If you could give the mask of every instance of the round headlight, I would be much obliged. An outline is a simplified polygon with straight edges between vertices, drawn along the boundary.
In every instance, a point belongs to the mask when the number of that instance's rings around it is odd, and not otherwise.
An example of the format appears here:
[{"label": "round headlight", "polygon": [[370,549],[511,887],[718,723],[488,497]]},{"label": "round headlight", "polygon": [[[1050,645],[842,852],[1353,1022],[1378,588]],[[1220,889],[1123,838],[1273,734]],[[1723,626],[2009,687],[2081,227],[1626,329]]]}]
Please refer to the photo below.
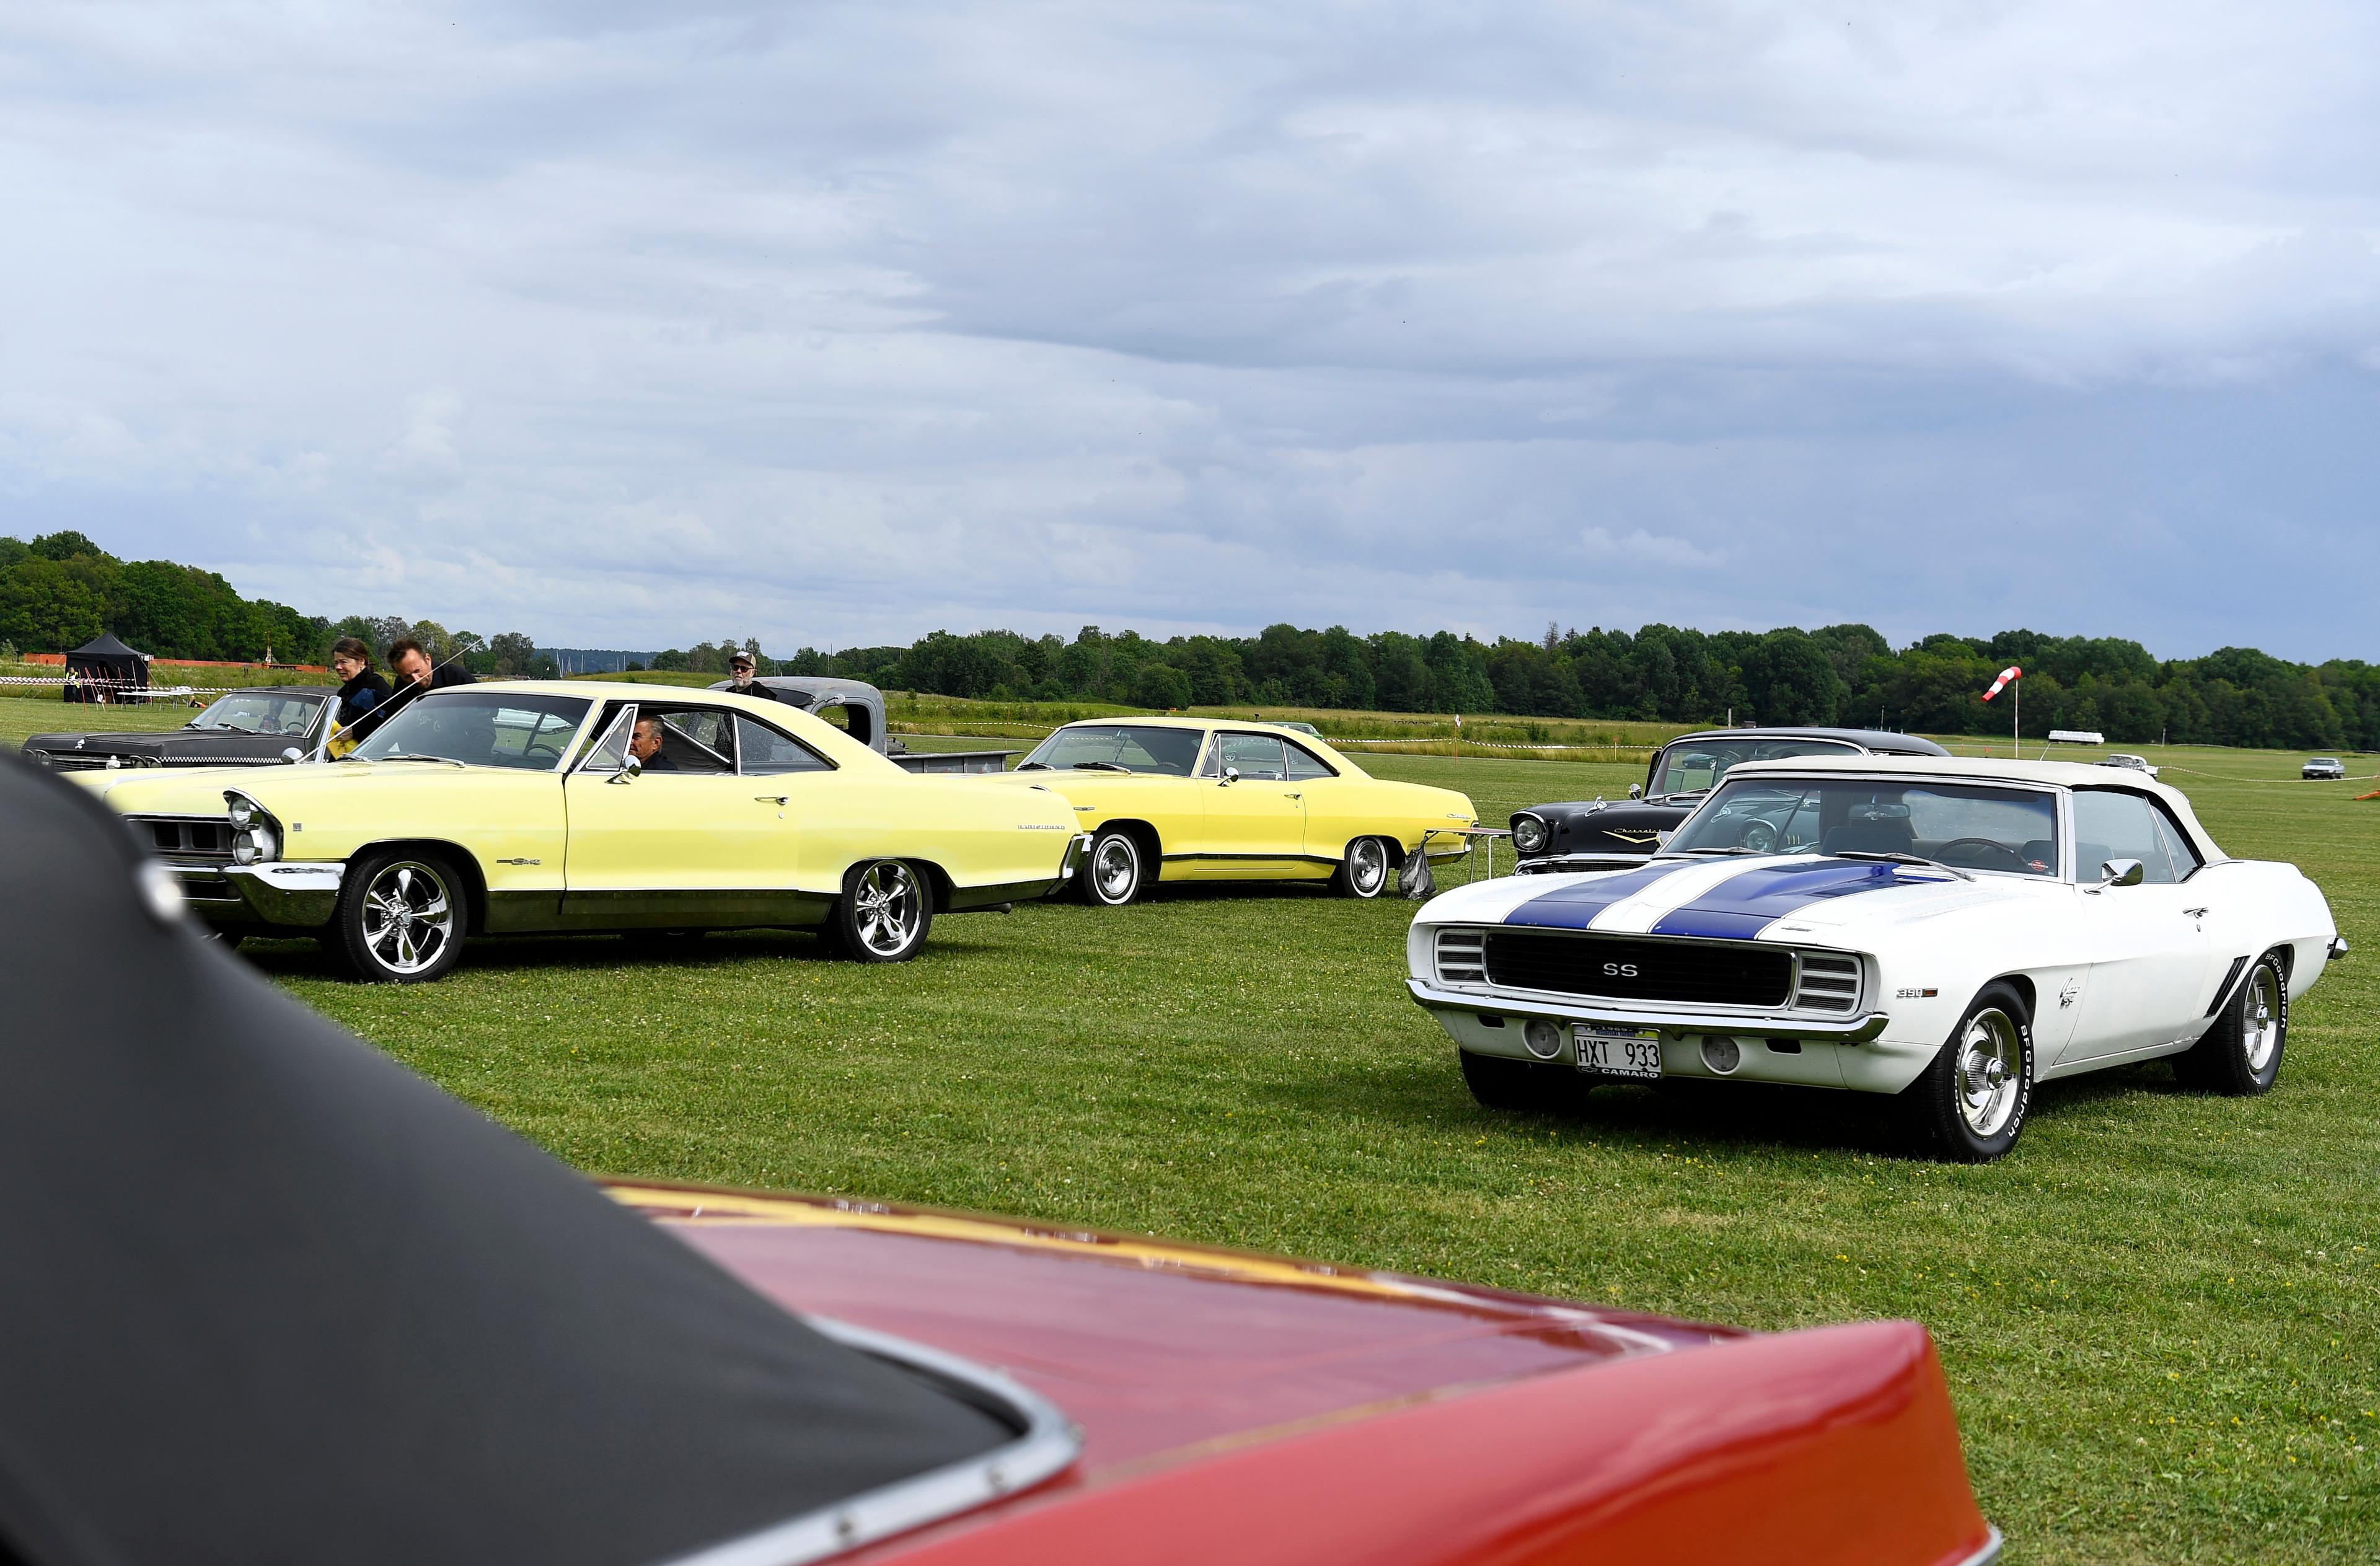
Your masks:
[{"label": "round headlight", "polygon": [[1542,852],[1550,842],[1550,832],[1546,822],[1536,815],[1524,813],[1512,818],[1512,835],[1514,847],[1520,854],[1532,855]]},{"label": "round headlight", "polygon": [[243,797],[236,797],[229,802],[229,818],[235,828],[246,828],[253,819],[256,810],[252,802]]}]

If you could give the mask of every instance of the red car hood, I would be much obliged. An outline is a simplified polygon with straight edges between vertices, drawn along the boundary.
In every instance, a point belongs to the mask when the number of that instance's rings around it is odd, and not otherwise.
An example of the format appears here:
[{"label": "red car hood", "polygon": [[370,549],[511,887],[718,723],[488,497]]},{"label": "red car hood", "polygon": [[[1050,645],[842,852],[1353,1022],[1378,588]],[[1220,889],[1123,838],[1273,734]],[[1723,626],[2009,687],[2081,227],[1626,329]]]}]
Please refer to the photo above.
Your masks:
[{"label": "red car hood", "polygon": [[1082,1461],[1044,1489],[864,1552],[868,1560],[1317,1561],[1725,1560],[1949,1563],[1987,1560],[1995,1538],[1973,1502],[1939,1368],[1922,1328],[1889,1322],[1770,1337],[1423,1279],[994,1218],[832,1199],[617,1182],[613,1197],[650,1214],[756,1290],[799,1313],[840,1318],[999,1367],[1051,1400],[1084,1429]]}]

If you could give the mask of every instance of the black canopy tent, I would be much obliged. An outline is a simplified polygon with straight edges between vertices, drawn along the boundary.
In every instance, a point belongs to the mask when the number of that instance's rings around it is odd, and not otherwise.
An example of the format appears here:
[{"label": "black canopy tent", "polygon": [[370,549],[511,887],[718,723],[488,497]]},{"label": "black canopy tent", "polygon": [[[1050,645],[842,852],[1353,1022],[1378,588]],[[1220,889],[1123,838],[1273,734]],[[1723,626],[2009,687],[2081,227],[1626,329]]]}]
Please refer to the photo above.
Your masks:
[{"label": "black canopy tent", "polygon": [[65,699],[68,702],[115,702],[127,699],[126,691],[146,691],[149,685],[148,660],[110,633],[103,632],[88,643],[67,653]]},{"label": "black canopy tent", "polygon": [[0,758],[0,941],[13,995],[0,1056],[0,1562],[89,1563],[455,1560],[595,1563],[663,1560],[991,1450],[1017,1434],[985,1406],[835,1341],[776,1307],[548,1157],[296,1004],[160,907],[171,902],[106,807],[64,782]]}]

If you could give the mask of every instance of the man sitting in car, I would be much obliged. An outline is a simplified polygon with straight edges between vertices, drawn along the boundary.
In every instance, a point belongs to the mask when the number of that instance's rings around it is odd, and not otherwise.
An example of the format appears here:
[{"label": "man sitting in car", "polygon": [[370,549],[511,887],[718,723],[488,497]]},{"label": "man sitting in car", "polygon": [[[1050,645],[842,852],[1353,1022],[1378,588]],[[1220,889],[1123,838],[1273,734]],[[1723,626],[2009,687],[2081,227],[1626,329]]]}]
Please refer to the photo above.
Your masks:
[{"label": "man sitting in car", "polygon": [[639,715],[635,726],[628,751],[644,771],[674,771],[679,770],[676,764],[664,751],[665,726],[662,718],[655,714]]}]

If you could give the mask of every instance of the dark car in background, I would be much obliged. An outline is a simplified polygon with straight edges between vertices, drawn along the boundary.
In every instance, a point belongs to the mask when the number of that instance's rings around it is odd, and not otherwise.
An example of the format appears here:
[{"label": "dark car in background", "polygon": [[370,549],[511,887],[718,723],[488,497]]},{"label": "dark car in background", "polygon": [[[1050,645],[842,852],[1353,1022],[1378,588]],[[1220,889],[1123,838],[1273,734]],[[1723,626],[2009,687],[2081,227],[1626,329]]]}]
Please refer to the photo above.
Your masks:
[{"label": "dark car in background", "polygon": [[[1949,753],[1930,740],[1893,732],[1819,727],[1710,729],[1676,737],[1654,755],[1644,783],[1631,786],[1629,801],[1575,801],[1532,806],[1509,819],[1521,873],[1544,873],[1622,868],[1643,861],[1733,767],[1747,761],[1840,755],[1945,756]],[[1764,853],[1787,845],[1749,841],[1743,845]]]},{"label": "dark car in background", "polygon": [[24,741],[20,751],[28,761],[57,771],[170,767],[258,766],[287,762],[294,748],[301,759],[312,755],[338,693],[328,686],[261,686],[225,692],[178,729],[157,732],[74,732],[36,734]]}]

